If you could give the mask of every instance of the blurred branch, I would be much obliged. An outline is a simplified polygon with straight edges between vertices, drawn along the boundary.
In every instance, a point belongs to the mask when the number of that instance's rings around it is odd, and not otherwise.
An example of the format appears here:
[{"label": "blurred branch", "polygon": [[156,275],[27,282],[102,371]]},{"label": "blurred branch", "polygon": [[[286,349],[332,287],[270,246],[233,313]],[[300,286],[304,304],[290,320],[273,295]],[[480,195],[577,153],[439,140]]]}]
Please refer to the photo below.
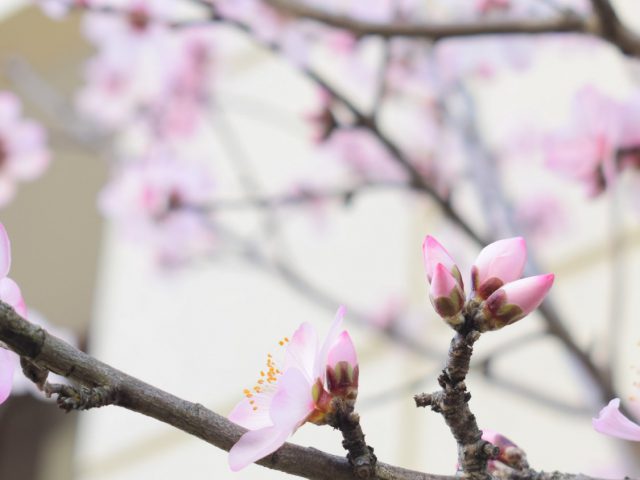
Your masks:
[{"label": "blurred branch", "polygon": [[486,21],[475,23],[427,24],[393,23],[380,23],[368,22],[337,14],[294,0],[263,0],[268,4],[285,15],[313,20],[329,26],[346,30],[359,37],[375,35],[386,38],[395,37],[411,37],[436,41],[444,38],[499,34],[537,34],[571,32],[582,33],[592,33],[589,22],[577,16],[570,15],[548,20],[520,20]]},{"label": "blurred branch", "polygon": [[360,183],[352,187],[320,189],[312,188],[301,188],[299,192],[284,195],[262,196],[251,195],[235,199],[222,199],[205,206],[184,207],[194,209],[214,212],[222,210],[229,210],[259,208],[257,209],[288,207],[307,206],[316,202],[331,200],[340,202],[349,206],[360,194],[377,192],[383,190],[406,190],[407,184],[392,182],[371,182]]},{"label": "blurred branch", "polygon": [[[260,248],[257,242],[245,239],[229,230],[216,225],[214,228],[217,233],[222,235],[241,247],[241,253],[246,261],[275,275],[289,287],[314,303],[333,312],[341,305],[346,305],[348,314],[346,318],[353,323],[377,331],[386,338],[416,354],[431,359],[441,358],[441,353],[429,347],[402,333],[399,329],[379,327],[371,321],[371,316],[351,307],[316,285],[302,273],[280,258],[269,258]],[[398,322],[391,322],[392,326]]]}]

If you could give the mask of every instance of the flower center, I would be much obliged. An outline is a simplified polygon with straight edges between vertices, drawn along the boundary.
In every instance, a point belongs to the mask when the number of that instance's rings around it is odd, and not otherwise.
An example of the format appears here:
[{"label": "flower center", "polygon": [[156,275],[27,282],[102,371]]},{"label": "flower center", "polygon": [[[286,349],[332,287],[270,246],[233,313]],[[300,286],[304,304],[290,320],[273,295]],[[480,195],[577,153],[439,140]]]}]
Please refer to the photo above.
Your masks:
[{"label": "flower center", "polygon": [[[283,372],[278,368],[277,363],[272,354],[268,353],[266,361],[266,369],[260,371],[260,375],[255,384],[251,389],[244,389],[243,392],[248,399],[253,411],[257,411],[259,407],[256,396],[274,391],[278,378]],[[290,341],[286,336],[278,342],[280,347],[283,347]]]},{"label": "flower center", "polygon": [[138,32],[142,32],[146,30],[150,22],[150,18],[146,11],[141,8],[136,8],[129,13],[128,19],[130,24],[134,31]]}]

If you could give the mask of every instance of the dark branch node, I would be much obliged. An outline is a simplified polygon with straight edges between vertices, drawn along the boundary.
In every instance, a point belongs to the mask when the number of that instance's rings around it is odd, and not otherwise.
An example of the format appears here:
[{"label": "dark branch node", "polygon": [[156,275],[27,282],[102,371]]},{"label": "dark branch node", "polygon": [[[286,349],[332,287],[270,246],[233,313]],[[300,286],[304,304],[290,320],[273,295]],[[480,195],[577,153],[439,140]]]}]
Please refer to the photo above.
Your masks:
[{"label": "dark branch node", "polygon": [[112,386],[87,387],[83,386],[76,387],[68,385],[56,384],[51,384],[47,383],[44,387],[45,394],[49,397],[54,394],[58,396],[56,400],[58,406],[67,412],[74,410],[87,410],[93,408],[97,408],[117,403],[117,389]]}]

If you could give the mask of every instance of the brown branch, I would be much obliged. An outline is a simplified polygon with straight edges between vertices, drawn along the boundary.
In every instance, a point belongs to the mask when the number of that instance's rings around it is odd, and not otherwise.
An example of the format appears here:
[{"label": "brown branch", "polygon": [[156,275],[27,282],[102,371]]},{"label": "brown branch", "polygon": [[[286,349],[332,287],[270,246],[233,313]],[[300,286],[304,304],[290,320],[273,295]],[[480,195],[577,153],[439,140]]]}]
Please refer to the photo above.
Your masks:
[{"label": "brown branch", "polygon": [[[466,388],[465,380],[468,373],[474,344],[480,337],[480,331],[464,329],[455,335],[451,342],[446,365],[438,381],[443,390],[430,394],[420,394],[415,396],[416,405],[420,407],[430,406],[433,411],[442,414],[458,445],[458,461],[461,468],[464,473],[463,478],[478,480],[490,480],[491,476],[487,472],[487,461],[499,453],[493,445],[481,438],[482,434],[470,409],[468,403],[471,397]],[[464,323],[473,323],[468,321]]]},{"label": "brown branch", "polygon": [[342,15],[338,15],[294,0],[263,0],[285,15],[316,21],[332,27],[348,30],[358,37],[369,36],[379,36],[384,38],[401,37],[412,37],[436,41],[447,38],[487,35],[536,35],[556,33],[574,33],[595,36],[613,44],[624,54],[635,56],[640,55],[640,38],[623,24],[608,0],[590,0],[594,14],[589,18],[582,18],[572,12],[567,12],[558,18],[535,20],[511,20],[440,24],[378,23],[362,21]]},{"label": "brown branch", "polygon": [[[199,404],[186,401],[124,373],[88,355],[20,317],[6,304],[0,301],[0,340],[17,353],[39,367],[64,376],[91,390],[98,388],[109,393],[108,398],[116,405],[161,421],[199,438],[217,447],[228,451],[245,430]],[[258,462],[262,466],[306,478],[317,480],[353,480],[352,468],[346,459],[311,448],[287,443],[274,453]],[[377,463],[375,475],[381,480],[456,480],[453,476],[432,475],[385,464]],[[597,480],[580,474],[541,474],[534,477],[519,480]]]},{"label": "brown branch", "polygon": [[[161,390],[101,362],[23,319],[4,303],[0,301],[0,340],[16,352],[40,367],[67,377],[89,390],[99,388],[108,390],[113,404],[151,417],[182,430],[224,450],[229,450],[245,430],[199,404],[189,402]],[[291,444],[286,444],[277,451],[258,463],[269,468],[311,479],[326,480],[353,479],[352,470],[347,460],[312,448],[306,448]],[[452,477],[425,474],[380,463],[376,472],[380,479],[431,480],[452,480]]]}]

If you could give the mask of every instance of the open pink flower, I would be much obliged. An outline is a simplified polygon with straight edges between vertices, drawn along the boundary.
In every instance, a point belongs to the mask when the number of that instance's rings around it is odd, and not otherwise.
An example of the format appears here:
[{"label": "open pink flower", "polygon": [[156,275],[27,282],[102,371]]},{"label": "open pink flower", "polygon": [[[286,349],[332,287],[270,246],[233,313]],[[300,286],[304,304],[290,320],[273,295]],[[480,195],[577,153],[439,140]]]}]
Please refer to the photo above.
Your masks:
[{"label": "open pink flower", "polygon": [[[7,276],[10,268],[11,260],[10,240],[4,227],[0,222],[0,300],[10,305],[21,316],[26,317],[27,312],[26,307],[19,288],[17,284]],[[0,403],[4,402],[10,394],[12,386],[14,373],[19,361],[19,357],[14,353],[6,349],[0,348]]]},{"label": "open pink flower", "polygon": [[609,404],[602,409],[597,418],[592,419],[592,423],[595,430],[606,435],[627,440],[640,442],[640,425],[633,422],[623,415],[620,411],[620,398],[615,398],[609,402]]},{"label": "open pink flower", "polygon": [[[324,342],[320,346],[315,329],[309,323],[302,323],[289,342],[286,337],[280,344],[286,344],[282,366],[278,367],[273,357],[268,355],[266,370],[262,371],[256,385],[251,390],[245,389],[245,397],[229,415],[230,420],[249,429],[229,451],[229,464],[232,470],[237,471],[277,450],[296,429],[308,421],[318,424],[324,423],[324,416],[330,410],[332,395],[341,393],[346,386],[345,379],[352,378],[349,394],[353,395],[354,381],[357,389],[357,357],[348,333],[342,328],[344,309],[340,308]],[[332,380],[327,383],[327,370]]]},{"label": "open pink flower", "polygon": [[41,175],[48,165],[50,160],[50,154],[46,147],[46,135],[44,129],[38,124],[32,121],[23,119],[21,115],[21,105],[19,99],[10,92],[0,92],[0,206],[6,205],[15,196],[16,182],[32,180]]}]

